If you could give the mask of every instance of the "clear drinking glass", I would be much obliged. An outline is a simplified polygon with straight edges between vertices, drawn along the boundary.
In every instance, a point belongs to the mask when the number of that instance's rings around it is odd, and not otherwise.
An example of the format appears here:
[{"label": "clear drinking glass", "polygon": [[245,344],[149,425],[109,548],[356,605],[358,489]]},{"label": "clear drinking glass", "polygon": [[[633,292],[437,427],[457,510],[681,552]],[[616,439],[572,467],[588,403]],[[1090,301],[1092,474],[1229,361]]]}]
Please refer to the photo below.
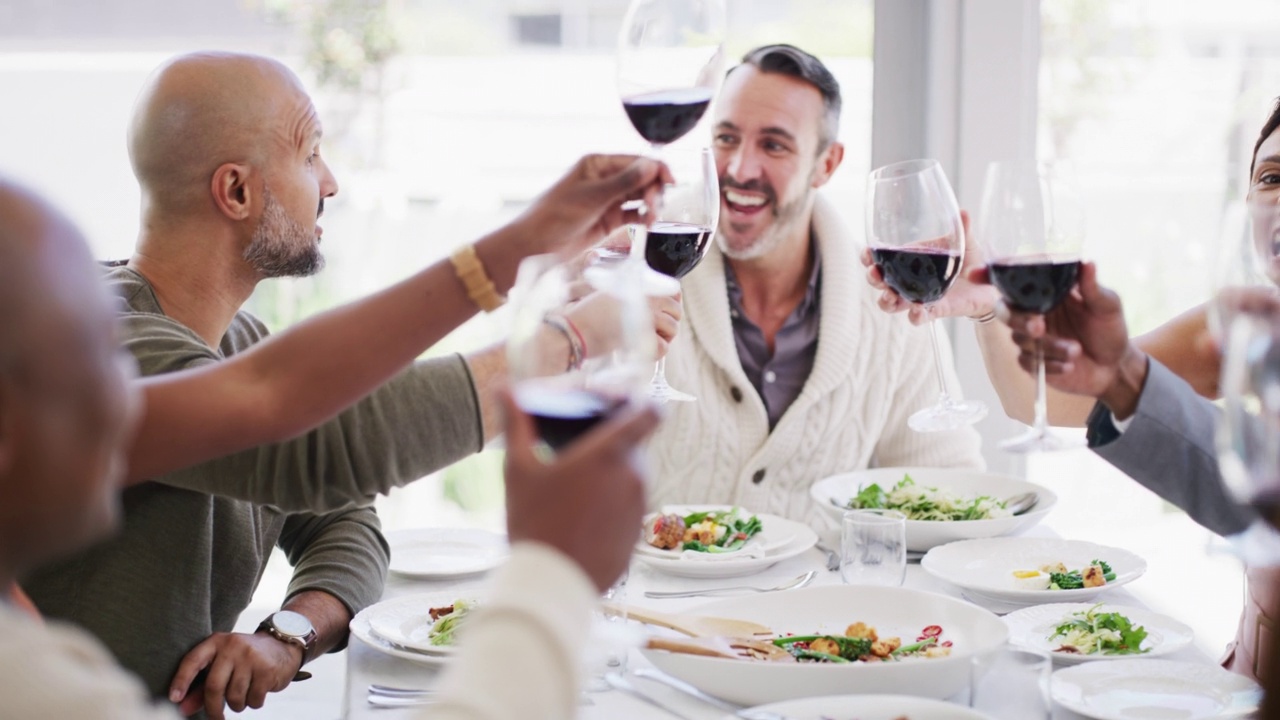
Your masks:
[{"label": "clear drinking glass", "polygon": [[848,584],[900,586],[905,579],[906,559],[905,516],[898,511],[879,509],[859,509],[846,511],[843,515],[842,523],[840,569],[843,581]]},{"label": "clear drinking glass", "polygon": [[971,661],[970,706],[984,713],[994,720],[1049,720],[1051,711],[1049,688],[1051,669],[1051,659],[1046,653],[1003,647],[989,654],[975,657]]},{"label": "clear drinking glass", "polygon": [[[960,273],[964,255],[965,241],[959,208],[952,189],[938,161],[925,159],[897,163],[874,170],[869,177],[866,208],[867,242],[875,262],[887,284],[906,300],[928,305],[942,298]],[[929,321],[940,395],[938,402],[911,415],[907,424],[914,430],[922,432],[950,430],[980,421],[987,413],[987,406],[979,401],[954,399],[948,393],[935,321]]]},{"label": "clear drinking glass", "polygon": [[[978,238],[984,245],[991,280],[1009,307],[1019,311],[1047,314],[1060,304],[1075,285],[1080,271],[1084,229],[1082,208],[1071,175],[1061,167],[1027,161],[993,162],[988,168],[984,190]],[[1044,362],[1038,346],[1036,360],[1036,395],[1033,426],[1025,433],[1001,442],[999,447],[1013,453],[1062,450],[1081,447],[1082,441],[1053,434],[1048,431]]]}]

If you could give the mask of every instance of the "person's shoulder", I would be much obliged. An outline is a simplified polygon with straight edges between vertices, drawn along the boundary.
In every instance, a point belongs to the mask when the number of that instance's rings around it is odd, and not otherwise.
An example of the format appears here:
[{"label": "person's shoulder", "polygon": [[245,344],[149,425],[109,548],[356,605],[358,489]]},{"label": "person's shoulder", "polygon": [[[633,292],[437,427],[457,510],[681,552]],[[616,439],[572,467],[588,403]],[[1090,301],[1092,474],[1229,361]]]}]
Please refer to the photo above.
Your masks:
[{"label": "person's shoulder", "polygon": [[141,684],[122,670],[103,646],[83,631],[58,623],[42,626],[10,610],[0,608],[0,632],[6,639],[0,646],[0,717],[44,717],[71,720],[113,718],[175,718],[177,714],[166,712],[150,703]]}]

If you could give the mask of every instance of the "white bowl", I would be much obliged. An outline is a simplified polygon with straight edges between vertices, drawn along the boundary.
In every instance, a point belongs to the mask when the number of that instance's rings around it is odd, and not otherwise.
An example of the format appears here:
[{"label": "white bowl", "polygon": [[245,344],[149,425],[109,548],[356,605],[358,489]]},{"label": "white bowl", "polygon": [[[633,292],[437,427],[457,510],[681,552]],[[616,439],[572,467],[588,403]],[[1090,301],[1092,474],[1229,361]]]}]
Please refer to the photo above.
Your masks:
[{"label": "white bowl", "polygon": [[[827,720],[831,718],[855,717],[859,720],[896,720],[906,716],[913,720],[990,720],[988,716],[960,705],[936,700],[898,695],[843,695],[792,700],[750,708],[749,711],[771,712],[783,715],[793,720]],[[738,720],[742,715],[727,715],[723,720]]]},{"label": "white bowl", "polygon": [[[966,595],[980,604],[1012,608],[1049,603],[1085,602],[1112,588],[1127,584],[1145,573],[1146,563],[1142,558],[1124,549],[1082,541],[1047,538],[990,538],[957,542],[933,548],[922,559],[921,565],[929,573],[960,588]],[[1013,574],[1017,570],[1035,570],[1045,565],[1061,562],[1069,569],[1081,569],[1095,559],[1106,561],[1117,577],[1102,587],[1059,590],[1021,588]]]},{"label": "white bowl", "polygon": [[896,467],[871,469],[830,476],[812,485],[810,489],[811,498],[826,512],[839,520],[845,509],[832,504],[833,499],[843,506],[863,488],[872,484],[878,484],[887,491],[909,474],[918,486],[938,488],[962,497],[988,495],[1002,500],[1027,492],[1037,492],[1038,502],[1030,511],[1017,516],[996,519],[961,521],[930,521],[910,520],[906,522],[907,547],[913,551],[926,551],[936,546],[954,541],[1007,535],[1032,527],[1043,519],[1057,503],[1057,494],[1042,486],[1007,476],[966,469],[923,467]]},{"label": "white bowl", "polygon": [[913,658],[897,662],[833,664],[809,663],[779,663],[712,658],[644,649],[646,657],[661,670],[725,700],[747,705],[834,694],[893,694],[947,698],[967,687],[970,661],[975,656],[989,653],[1006,643],[1008,629],[997,616],[979,607],[947,596],[901,588],[858,586],[826,586],[715,601],[691,610],[695,614],[743,619],[762,623],[780,634],[842,634],[847,625],[860,621],[875,627],[881,637],[900,636],[908,644],[929,624],[943,627],[942,639],[954,642],[951,656],[940,658]]}]

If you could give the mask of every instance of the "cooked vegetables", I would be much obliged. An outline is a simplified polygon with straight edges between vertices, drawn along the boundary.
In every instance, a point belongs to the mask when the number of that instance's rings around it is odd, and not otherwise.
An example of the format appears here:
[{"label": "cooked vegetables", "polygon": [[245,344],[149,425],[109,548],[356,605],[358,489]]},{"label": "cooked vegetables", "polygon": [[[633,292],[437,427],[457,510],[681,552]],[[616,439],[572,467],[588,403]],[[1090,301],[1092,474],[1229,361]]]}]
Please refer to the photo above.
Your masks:
[{"label": "cooked vegetables", "polygon": [[991,519],[1011,516],[1004,502],[985,495],[963,500],[951,493],[934,488],[918,486],[909,475],[904,475],[903,479],[887,492],[877,484],[868,485],[846,504],[850,509],[888,509],[900,511],[910,520],[939,521],[961,521]]},{"label": "cooked vegetables", "polygon": [[1013,570],[1013,575],[1017,584],[1028,589],[1041,590],[1066,590],[1101,587],[1117,578],[1109,563],[1095,558],[1088,566],[1077,570],[1068,570],[1062,562],[1043,566],[1038,570]]},{"label": "cooked vegetables", "polygon": [[450,646],[454,644],[456,632],[466,617],[475,607],[474,601],[459,599],[450,606],[430,609],[430,615],[434,622],[432,627],[428,633],[428,638],[431,644],[437,646]]},{"label": "cooked vegetables", "polygon": [[762,523],[757,515],[746,516],[736,507],[728,510],[706,511],[692,513],[682,516],[674,514],[659,515],[646,530],[646,539],[649,544],[662,549],[683,550],[712,553],[732,552],[741,548],[753,537],[762,530]]},{"label": "cooked vegetables", "polygon": [[836,663],[893,661],[909,656],[932,657],[942,657],[950,654],[951,641],[938,641],[942,633],[941,627],[934,625],[926,627],[915,643],[903,646],[899,637],[880,639],[874,628],[859,622],[849,626],[843,635],[815,635],[778,637],[771,642],[786,649],[799,660]]}]

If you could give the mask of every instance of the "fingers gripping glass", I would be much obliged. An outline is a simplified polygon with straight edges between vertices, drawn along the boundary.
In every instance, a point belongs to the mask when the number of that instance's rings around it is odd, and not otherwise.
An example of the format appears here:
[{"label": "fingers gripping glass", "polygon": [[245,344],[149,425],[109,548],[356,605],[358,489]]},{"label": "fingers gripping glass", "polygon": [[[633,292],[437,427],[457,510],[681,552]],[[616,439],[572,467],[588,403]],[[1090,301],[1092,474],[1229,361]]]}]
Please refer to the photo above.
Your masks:
[{"label": "fingers gripping glass", "polygon": [[[879,168],[870,174],[867,192],[867,240],[875,263],[887,284],[906,300],[928,306],[942,298],[961,272],[965,241],[958,205],[951,187],[939,164],[933,160],[913,160]],[[954,399],[948,393],[939,336],[935,321],[929,323],[940,395],[936,404],[916,412],[907,421],[912,430],[923,432],[950,430],[980,421],[987,413],[987,406],[979,401]]]},{"label": "fingers gripping glass", "polygon": [[[999,290],[1006,305],[1017,311],[1047,315],[1059,306],[1076,284],[1079,275],[1084,231],[1083,212],[1073,181],[1062,168],[1021,161],[993,162],[988,169],[984,189],[979,237],[985,247],[991,283]],[[1081,441],[1056,435],[1048,431],[1045,370],[1042,344],[1037,340],[1035,352],[1036,395],[1033,426],[1025,433],[999,443],[1002,449],[1015,453],[1064,450],[1082,446]]]}]

